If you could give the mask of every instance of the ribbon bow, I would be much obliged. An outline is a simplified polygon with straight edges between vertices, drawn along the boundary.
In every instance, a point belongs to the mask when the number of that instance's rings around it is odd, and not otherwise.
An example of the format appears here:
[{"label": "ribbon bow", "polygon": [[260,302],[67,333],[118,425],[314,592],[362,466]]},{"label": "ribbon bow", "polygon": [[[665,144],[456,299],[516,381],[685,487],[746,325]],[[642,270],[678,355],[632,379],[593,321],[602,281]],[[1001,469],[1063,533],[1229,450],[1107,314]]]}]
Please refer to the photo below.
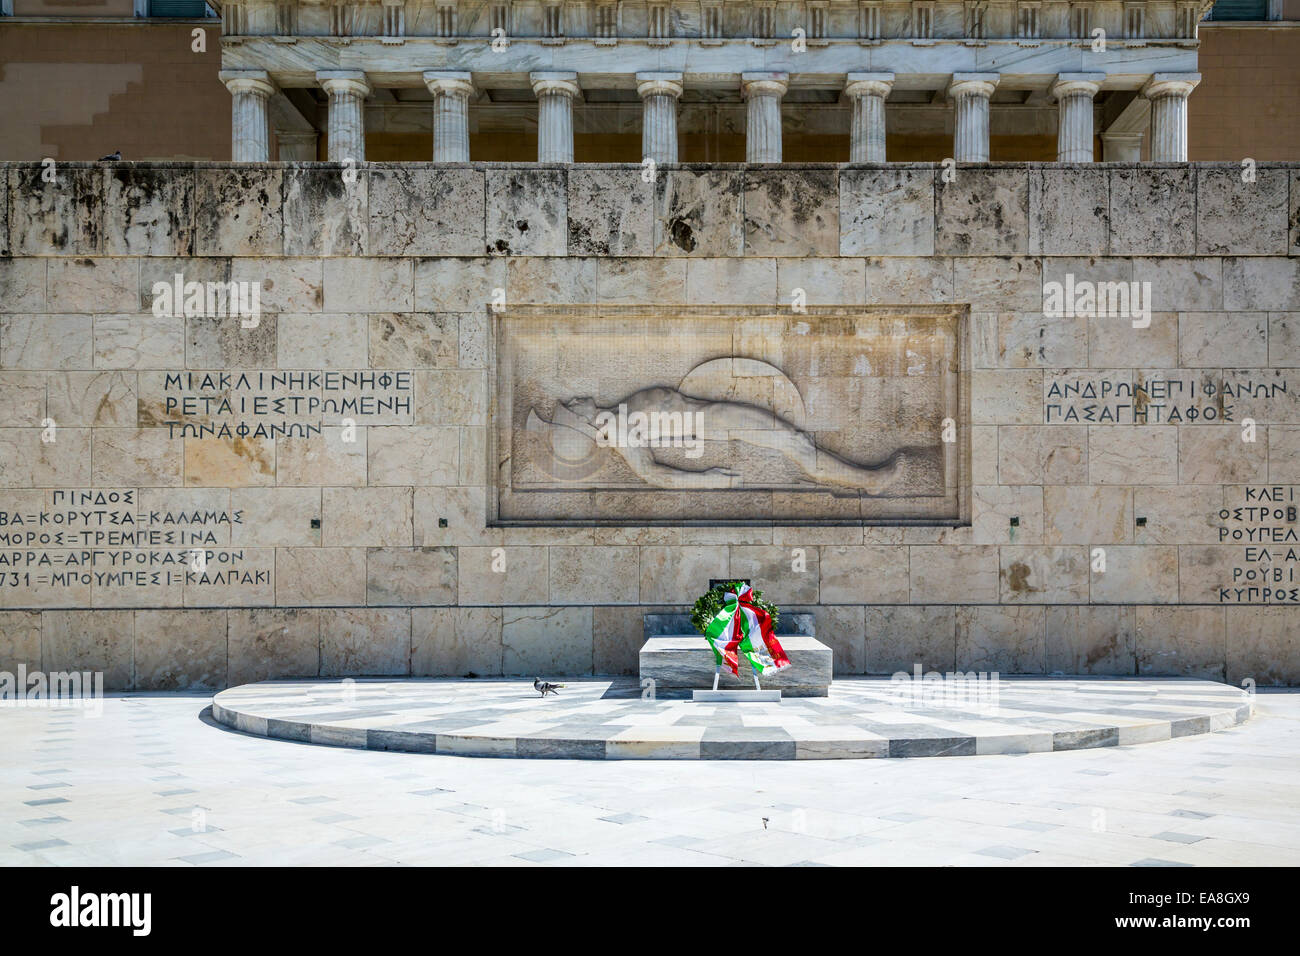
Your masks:
[{"label": "ribbon bow", "polygon": [[764,675],[789,665],[790,661],[775,636],[770,614],[752,602],[752,589],[747,585],[741,585],[734,591],[724,593],[724,606],[711,620],[705,630],[705,637],[714,652],[716,662],[719,666],[725,663],[732,673],[738,677],[739,655],[743,655],[757,674]]}]

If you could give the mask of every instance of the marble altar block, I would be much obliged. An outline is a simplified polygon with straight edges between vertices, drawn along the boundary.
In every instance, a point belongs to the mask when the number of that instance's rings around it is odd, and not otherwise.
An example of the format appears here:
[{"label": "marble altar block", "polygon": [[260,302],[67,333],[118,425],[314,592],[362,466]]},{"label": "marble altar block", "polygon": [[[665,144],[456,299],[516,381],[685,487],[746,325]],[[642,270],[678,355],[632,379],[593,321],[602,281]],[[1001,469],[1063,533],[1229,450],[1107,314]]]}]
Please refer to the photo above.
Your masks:
[{"label": "marble altar block", "polygon": [[[646,641],[656,637],[667,636],[695,635],[703,642],[703,637],[697,632],[691,622],[689,613],[677,612],[653,612],[643,614],[643,636]],[[783,611],[779,616],[775,632],[777,637],[783,642],[787,636],[795,635],[816,636],[815,614],[804,611]]]},{"label": "marble altar block", "polygon": [[[654,679],[656,690],[711,689],[715,671],[715,660],[712,650],[701,635],[693,633],[650,637],[640,649],[639,672],[641,680]],[[784,697],[826,697],[832,680],[832,649],[810,635],[777,635],[791,662],[791,666],[759,679],[763,690],[781,690]],[[720,690],[753,690],[753,672],[744,663],[737,678],[724,668],[718,686]]]}]

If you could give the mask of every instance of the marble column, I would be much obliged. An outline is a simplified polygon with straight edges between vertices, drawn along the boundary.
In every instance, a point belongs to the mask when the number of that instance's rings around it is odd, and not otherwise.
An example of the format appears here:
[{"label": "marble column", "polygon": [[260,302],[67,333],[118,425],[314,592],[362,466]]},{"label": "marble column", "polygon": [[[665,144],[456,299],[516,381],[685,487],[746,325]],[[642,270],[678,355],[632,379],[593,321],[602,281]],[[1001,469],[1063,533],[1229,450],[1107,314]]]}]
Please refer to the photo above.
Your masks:
[{"label": "marble column", "polygon": [[218,76],[232,94],[232,162],[268,162],[270,158],[270,131],[268,119],[268,101],[276,88],[265,71],[221,71]]},{"label": "marble column", "polygon": [[468,118],[468,103],[473,91],[471,74],[467,72],[424,72],[423,77],[424,83],[434,98],[433,113],[433,163],[465,163],[470,161]]},{"label": "marble column", "polygon": [[894,82],[894,73],[848,73],[844,92],[852,104],[852,117],[850,163],[886,163],[886,133],[885,102]]},{"label": "marble column", "polygon": [[995,73],[955,73],[949,88],[949,96],[955,103],[954,134],[954,160],[965,163],[988,162],[989,156],[990,121],[989,117],[991,97],[1001,76]]},{"label": "marble column", "polygon": [[574,162],[573,118],[573,100],[580,95],[576,72],[539,72],[529,74],[534,92],[538,99],[538,163],[570,163]]},{"label": "marble column", "polygon": [[636,73],[637,91],[643,102],[643,117],[642,160],[649,159],[658,164],[673,164],[678,163],[677,102],[683,91],[682,73]]},{"label": "marble column", "polygon": [[318,133],[313,130],[276,130],[276,139],[278,147],[278,159],[283,162],[313,162],[317,160],[317,153]]},{"label": "marble column", "polygon": [[328,159],[333,162],[341,162],[349,159],[359,163],[365,161],[364,126],[364,100],[372,90],[364,72],[355,71],[327,71],[317,73],[318,81],[329,96],[327,141]]},{"label": "marble column", "polygon": [[1106,76],[1099,73],[1064,73],[1058,75],[1050,90],[1051,95],[1058,101],[1058,152],[1057,161],[1063,163],[1089,163],[1094,161],[1094,98]]},{"label": "marble column", "polygon": [[782,163],[782,137],[781,100],[787,89],[789,77],[787,73],[770,72],[742,73],[742,93],[747,102],[746,143],[746,163]]},{"label": "marble column", "polygon": [[1145,85],[1140,93],[1152,102],[1151,126],[1152,136],[1150,153],[1152,162],[1186,162],[1188,158],[1187,137],[1187,100],[1192,90],[1199,84],[1201,77],[1200,73],[1156,73]]}]

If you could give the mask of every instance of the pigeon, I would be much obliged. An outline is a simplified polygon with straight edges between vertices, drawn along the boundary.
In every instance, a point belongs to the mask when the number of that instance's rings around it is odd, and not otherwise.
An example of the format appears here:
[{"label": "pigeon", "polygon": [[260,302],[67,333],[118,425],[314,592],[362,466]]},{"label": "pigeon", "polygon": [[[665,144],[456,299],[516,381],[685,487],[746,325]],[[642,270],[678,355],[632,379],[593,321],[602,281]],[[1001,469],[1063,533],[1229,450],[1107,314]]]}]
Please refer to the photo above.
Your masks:
[{"label": "pigeon", "polygon": [[116,162],[121,160],[122,158],[120,150],[118,150],[109,155],[101,157],[97,162]]},{"label": "pigeon", "polygon": [[564,684],[555,684],[541,680],[540,678],[535,678],[533,684],[534,688],[540,692],[543,697],[550,693],[557,694],[558,688],[564,687]]}]

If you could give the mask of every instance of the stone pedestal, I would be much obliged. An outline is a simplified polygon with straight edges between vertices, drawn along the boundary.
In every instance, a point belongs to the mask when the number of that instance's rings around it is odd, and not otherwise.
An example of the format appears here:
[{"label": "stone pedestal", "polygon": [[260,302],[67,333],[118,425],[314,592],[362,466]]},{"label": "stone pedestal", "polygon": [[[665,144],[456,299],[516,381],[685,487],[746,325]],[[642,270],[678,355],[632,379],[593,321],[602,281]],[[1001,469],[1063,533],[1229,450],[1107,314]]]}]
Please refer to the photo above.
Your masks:
[{"label": "stone pedestal", "polygon": [[[705,639],[694,630],[687,613],[648,613],[643,616],[645,642],[640,653],[640,678],[654,678],[656,691],[680,691],[712,689],[715,668],[714,654]],[[791,666],[759,680],[763,690],[781,690],[786,697],[819,697],[827,695],[832,676],[832,650],[815,639],[815,617],[808,612],[786,612],[780,615],[776,635],[791,661]],[[742,663],[739,678],[724,669],[719,680],[719,690],[754,690],[752,670]]]},{"label": "stone pedestal", "polygon": [[269,146],[268,101],[276,88],[265,71],[220,71],[219,76],[232,95],[232,161],[237,162],[266,162],[270,160]]},{"label": "stone pedestal", "polygon": [[891,90],[894,79],[894,73],[849,73],[844,92],[852,104],[851,148],[850,163],[886,163],[886,135],[885,100]]},{"label": "stone pedestal", "polygon": [[[706,690],[712,688],[715,671],[715,659],[712,649],[701,635],[695,633],[650,638],[642,647],[639,656],[639,674],[642,681],[654,679],[656,691]],[[785,697],[827,697],[833,674],[832,649],[811,636],[801,635],[777,635],[791,662],[790,666],[759,679],[763,690],[780,690]],[[723,668],[718,685],[719,690],[753,690],[753,672],[743,660],[738,678]]]},{"label": "stone pedestal", "polygon": [[471,74],[467,72],[448,73],[442,72],[424,72],[423,77],[424,83],[434,98],[433,115],[433,161],[439,163],[464,163],[470,161],[468,117],[468,101],[473,92]]},{"label": "stone pedestal", "polygon": [[1199,73],[1155,73],[1142,90],[1142,94],[1152,102],[1152,121],[1151,162],[1186,162],[1188,158],[1187,145],[1187,99],[1193,89],[1199,84],[1201,77]]},{"label": "stone pedestal", "polygon": [[538,163],[570,163],[574,162],[573,120],[573,101],[580,93],[576,73],[567,72],[530,73],[530,78],[534,92],[538,99]]},{"label": "stone pedestal", "polygon": [[987,162],[989,158],[989,111],[991,98],[1000,78],[997,73],[954,73],[949,93],[955,104],[954,143],[954,160],[965,163]]},{"label": "stone pedestal", "polygon": [[636,77],[638,94],[643,101],[643,136],[642,159],[651,159],[657,164],[673,164],[678,161],[677,102],[682,93],[682,73],[637,73]]},{"label": "stone pedestal", "polygon": [[365,161],[364,124],[364,101],[371,89],[364,73],[357,71],[326,71],[317,74],[318,81],[329,96],[327,145],[328,159],[333,162],[353,161],[358,163]]},{"label": "stone pedestal", "polygon": [[1069,163],[1089,163],[1094,161],[1094,136],[1093,101],[1106,75],[1095,73],[1079,73],[1075,74],[1060,74],[1051,89],[1051,93],[1058,101],[1059,118],[1058,133],[1058,162]]},{"label": "stone pedestal", "polygon": [[742,73],[742,93],[747,102],[746,163],[780,163],[782,159],[782,141],[781,100],[788,87],[788,73]]}]

